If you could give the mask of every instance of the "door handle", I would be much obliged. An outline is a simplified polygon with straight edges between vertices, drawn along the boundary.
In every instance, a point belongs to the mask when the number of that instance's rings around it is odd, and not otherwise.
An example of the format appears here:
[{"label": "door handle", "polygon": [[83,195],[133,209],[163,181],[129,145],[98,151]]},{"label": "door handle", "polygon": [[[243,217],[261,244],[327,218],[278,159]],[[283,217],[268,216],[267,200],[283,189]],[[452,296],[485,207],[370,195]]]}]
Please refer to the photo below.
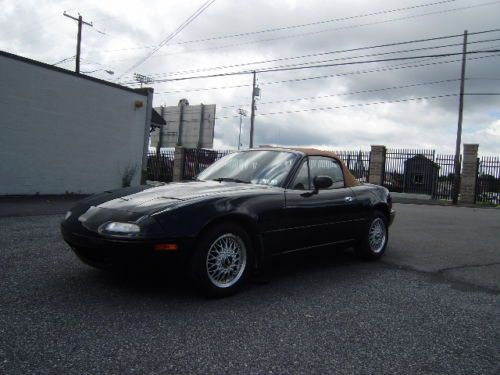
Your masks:
[{"label": "door handle", "polygon": [[347,202],[351,202],[355,199],[351,196],[348,196],[344,198],[344,201]]}]

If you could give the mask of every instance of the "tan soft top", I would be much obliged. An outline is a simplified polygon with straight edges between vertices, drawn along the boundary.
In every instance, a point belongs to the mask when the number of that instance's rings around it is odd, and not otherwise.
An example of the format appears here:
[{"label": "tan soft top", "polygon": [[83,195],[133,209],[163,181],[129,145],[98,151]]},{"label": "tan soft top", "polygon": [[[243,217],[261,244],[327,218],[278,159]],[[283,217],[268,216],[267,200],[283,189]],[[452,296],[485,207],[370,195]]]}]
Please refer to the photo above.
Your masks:
[{"label": "tan soft top", "polygon": [[345,183],[346,187],[352,187],[360,185],[359,181],[354,177],[345,164],[342,159],[339,158],[334,152],[322,150],[311,148],[306,148],[284,147],[275,147],[285,150],[292,150],[301,152],[309,156],[323,156],[330,157],[335,159],[339,162],[342,167],[345,178]]}]

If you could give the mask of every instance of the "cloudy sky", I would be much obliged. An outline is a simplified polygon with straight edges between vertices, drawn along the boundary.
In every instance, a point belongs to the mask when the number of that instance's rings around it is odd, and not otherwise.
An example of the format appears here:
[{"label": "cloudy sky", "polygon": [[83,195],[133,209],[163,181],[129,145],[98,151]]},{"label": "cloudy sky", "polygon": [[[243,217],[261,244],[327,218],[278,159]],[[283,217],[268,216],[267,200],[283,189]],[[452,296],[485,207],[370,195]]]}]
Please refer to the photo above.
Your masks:
[{"label": "cloudy sky", "polygon": [[[284,67],[362,62],[366,63],[258,73],[257,79],[261,92],[255,119],[255,144],[305,145],[333,149],[368,149],[373,144],[384,144],[390,147],[432,148],[441,153],[453,153],[457,126],[461,63],[459,55],[428,56],[461,53],[464,29],[470,33],[468,51],[490,51],[500,49],[499,13],[500,1],[476,0],[407,0],[269,1],[217,0],[168,43],[151,55],[164,40],[207,1],[203,0],[93,1],[0,0],[0,49],[51,64],[68,59],[57,66],[73,70],[77,27],[75,21],[63,16],[63,11],[73,15],[81,14],[94,27],[83,27],[82,70],[91,76],[134,86],[133,72],[154,77],[155,105],[176,105],[181,98],[187,98],[191,104],[217,104],[215,148],[237,147],[239,124],[237,108],[250,109],[252,76],[247,74],[179,81],[163,81],[173,78]],[[467,95],[464,100],[463,143],[479,143],[481,155],[500,155],[500,95]],[[468,94],[500,93],[500,52],[470,53],[467,63],[465,89]],[[244,118],[244,144],[248,145],[249,118]],[[417,59],[370,62],[366,61],[425,56]]]}]

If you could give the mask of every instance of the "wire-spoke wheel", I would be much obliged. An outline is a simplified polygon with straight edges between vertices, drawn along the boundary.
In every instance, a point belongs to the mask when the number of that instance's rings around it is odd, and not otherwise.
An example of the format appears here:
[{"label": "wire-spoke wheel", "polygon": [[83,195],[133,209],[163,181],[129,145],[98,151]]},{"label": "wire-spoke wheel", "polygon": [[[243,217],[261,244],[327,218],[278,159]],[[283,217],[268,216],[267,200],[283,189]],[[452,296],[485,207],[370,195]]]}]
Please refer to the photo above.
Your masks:
[{"label": "wire-spoke wheel", "polygon": [[206,294],[217,297],[224,297],[235,293],[245,281],[252,263],[252,251],[250,238],[246,231],[239,226],[231,223],[221,223],[210,228],[203,233],[198,242],[198,246],[193,258],[192,269],[192,273],[197,286]]},{"label": "wire-spoke wheel", "polygon": [[231,286],[238,282],[245,270],[247,257],[245,244],[241,238],[231,233],[226,233],[215,240],[208,251],[206,261],[206,266],[208,277],[214,285],[220,288],[226,288]]},{"label": "wire-spoke wheel", "polygon": [[382,219],[377,217],[371,224],[369,229],[368,238],[371,250],[375,253],[378,253],[382,251],[385,245],[386,241],[386,227],[385,223]]},{"label": "wire-spoke wheel", "polygon": [[387,218],[381,211],[375,211],[368,221],[368,224],[365,228],[355,248],[357,254],[367,260],[376,260],[382,256],[386,249],[388,241],[388,235]]}]

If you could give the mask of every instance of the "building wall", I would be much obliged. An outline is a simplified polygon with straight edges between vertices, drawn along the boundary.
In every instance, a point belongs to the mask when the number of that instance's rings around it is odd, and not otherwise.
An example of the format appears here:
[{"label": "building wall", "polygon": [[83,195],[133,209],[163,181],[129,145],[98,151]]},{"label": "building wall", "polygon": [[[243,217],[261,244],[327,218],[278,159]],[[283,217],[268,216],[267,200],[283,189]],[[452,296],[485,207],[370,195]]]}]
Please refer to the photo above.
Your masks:
[{"label": "building wall", "polygon": [[[38,194],[93,193],[122,186],[121,178],[126,168],[136,166],[137,170],[132,180],[132,186],[140,183],[143,155],[147,147],[149,123],[147,117],[151,115],[151,104],[147,94],[141,93],[70,74],[38,64],[20,60],[0,53],[0,194]],[[143,108],[135,108],[134,101],[143,101]]]}]

